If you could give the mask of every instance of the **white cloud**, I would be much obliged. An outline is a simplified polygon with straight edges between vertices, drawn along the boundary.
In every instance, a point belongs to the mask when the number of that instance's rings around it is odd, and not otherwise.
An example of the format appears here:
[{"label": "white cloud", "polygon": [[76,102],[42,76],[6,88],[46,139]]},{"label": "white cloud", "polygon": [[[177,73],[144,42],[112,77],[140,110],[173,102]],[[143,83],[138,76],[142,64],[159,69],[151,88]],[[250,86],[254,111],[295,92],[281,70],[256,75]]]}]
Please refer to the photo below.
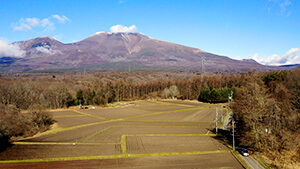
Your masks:
[{"label": "white cloud", "polygon": [[122,25],[114,25],[116,26],[112,26],[110,29],[110,30],[112,33],[125,32],[125,33],[132,32],[137,30],[137,27],[134,25],[133,25],[129,27]]},{"label": "white cloud", "polygon": [[0,57],[8,56],[13,57],[23,57],[25,55],[25,51],[21,50],[19,46],[16,44],[9,44],[6,40],[0,39]]},{"label": "white cloud", "polygon": [[40,47],[36,47],[35,49],[40,52],[45,53],[49,55],[53,55],[58,53],[62,53],[61,52],[57,50],[53,50],[50,48],[49,48],[42,46],[38,46]]},{"label": "white cloud", "polygon": [[66,21],[70,21],[67,17],[63,15],[62,16],[56,15],[51,16],[53,17],[43,18],[44,19],[34,18],[36,17],[32,18],[20,19],[18,24],[14,24],[19,26],[14,26],[13,29],[19,31],[24,31],[31,30],[38,27],[43,28],[43,31],[51,31],[55,29],[54,23],[53,19],[55,19],[59,21],[61,23],[65,23]]},{"label": "white cloud", "polygon": [[270,6],[268,8],[268,13],[270,14],[272,9],[273,10],[278,14],[276,15],[280,15],[288,17],[292,14],[292,12],[288,10],[288,7],[293,3],[289,0],[270,0],[268,1]]},{"label": "white cloud", "polygon": [[67,21],[71,21],[64,15],[60,15],[62,16],[56,15],[52,15],[52,17],[56,19],[62,23],[65,23]]},{"label": "white cloud", "polygon": [[45,18],[41,20],[37,18],[26,18],[26,20],[22,19],[20,19],[20,26],[16,26],[12,29],[22,31],[31,30],[36,27],[41,27],[45,29],[43,30],[53,30],[54,28],[54,23],[49,20],[50,19]]},{"label": "white cloud", "polygon": [[63,34],[60,34],[53,36],[53,38],[59,41],[61,41],[65,40],[64,35]]},{"label": "white cloud", "polygon": [[299,53],[300,49],[298,48],[292,48],[283,56],[287,56],[292,55],[298,53]]},{"label": "white cloud", "polygon": [[286,7],[290,5],[291,5],[291,1],[289,0],[284,0],[284,1],[280,3],[281,14],[282,12],[283,14],[286,10]]},{"label": "white cloud", "polygon": [[39,19],[37,18],[26,18],[26,20],[22,19],[20,21],[20,26],[16,26],[15,25],[14,30],[22,30],[20,31],[26,30],[30,30],[34,27],[38,26],[39,24]]},{"label": "white cloud", "polygon": [[262,64],[271,65],[279,65],[296,64],[300,64],[300,55],[295,55],[300,52],[300,49],[298,48],[292,48],[288,51],[287,51],[285,55],[281,56],[277,55],[278,54],[274,54],[271,56],[262,58],[258,58],[258,54],[255,54],[251,56],[251,58]]}]

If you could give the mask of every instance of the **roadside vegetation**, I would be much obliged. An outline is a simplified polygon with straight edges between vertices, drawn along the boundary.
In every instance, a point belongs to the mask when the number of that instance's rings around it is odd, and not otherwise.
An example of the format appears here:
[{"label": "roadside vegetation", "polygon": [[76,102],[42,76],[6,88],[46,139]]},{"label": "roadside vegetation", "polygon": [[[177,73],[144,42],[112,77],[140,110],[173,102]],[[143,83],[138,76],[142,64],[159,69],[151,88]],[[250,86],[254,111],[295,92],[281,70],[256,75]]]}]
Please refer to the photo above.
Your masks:
[{"label": "roadside vegetation", "polygon": [[[82,74],[14,74],[10,76],[4,76],[0,77],[0,82],[1,126],[0,131],[2,140],[8,140],[13,137],[23,136],[31,135],[39,131],[45,130],[52,123],[52,119],[46,113],[42,113],[44,109],[55,109],[78,105],[94,105],[105,106],[109,103],[115,102],[148,99],[161,99],[174,98],[183,100],[188,99],[211,103],[223,103],[228,101],[228,95],[233,94],[234,103],[233,110],[237,122],[237,142],[255,152],[259,152],[271,164],[283,168],[290,164],[300,160],[300,98],[300,69],[292,71],[288,71],[264,73],[257,73],[253,71],[243,74],[221,75],[212,75],[200,76],[195,74],[177,73],[104,73]],[[28,115],[20,112],[25,110],[28,111]]]}]

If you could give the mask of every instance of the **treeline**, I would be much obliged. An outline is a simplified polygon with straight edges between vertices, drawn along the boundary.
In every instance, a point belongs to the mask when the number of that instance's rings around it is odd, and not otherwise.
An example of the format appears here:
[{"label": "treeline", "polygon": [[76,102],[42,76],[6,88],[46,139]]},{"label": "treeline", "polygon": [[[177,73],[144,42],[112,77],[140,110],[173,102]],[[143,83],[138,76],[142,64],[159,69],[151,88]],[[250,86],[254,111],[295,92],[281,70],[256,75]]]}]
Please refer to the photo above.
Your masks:
[{"label": "treeline", "polygon": [[237,90],[237,98],[235,101],[233,108],[237,122],[237,128],[238,138],[241,144],[248,147],[252,150],[259,152],[268,157],[273,166],[277,166],[279,168],[287,168],[299,165],[300,157],[300,86],[300,69],[289,72],[285,71],[268,73],[263,75],[254,74],[247,77],[247,83]]},{"label": "treeline", "polygon": [[[57,74],[54,79],[53,76],[15,79],[4,78],[0,84],[0,103],[7,105],[14,105],[18,108],[26,110],[32,106],[37,104],[49,109],[53,109],[67,107],[80,104],[87,105],[105,105],[112,102],[119,101],[124,101],[155,98],[168,98],[189,99],[191,100],[198,99],[201,89],[209,87],[213,89],[239,87],[246,83],[245,78],[248,74],[228,75],[224,76],[218,75],[201,76],[176,75],[143,73],[129,74],[130,78],[127,78],[128,74],[121,73],[119,74],[95,74],[72,76],[61,75],[61,79]],[[141,79],[142,75],[146,78]]]},{"label": "treeline", "polygon": [[199,96],[198,101],[202,102],[211,103],[223,103],[228,102],[228,100],[231,96],[233,100],[234,99],[236,98],[236,89],[234,88],[221,88],[217,90],[212,88],[213,87],[208,87],[210,88],[202,88]]}]

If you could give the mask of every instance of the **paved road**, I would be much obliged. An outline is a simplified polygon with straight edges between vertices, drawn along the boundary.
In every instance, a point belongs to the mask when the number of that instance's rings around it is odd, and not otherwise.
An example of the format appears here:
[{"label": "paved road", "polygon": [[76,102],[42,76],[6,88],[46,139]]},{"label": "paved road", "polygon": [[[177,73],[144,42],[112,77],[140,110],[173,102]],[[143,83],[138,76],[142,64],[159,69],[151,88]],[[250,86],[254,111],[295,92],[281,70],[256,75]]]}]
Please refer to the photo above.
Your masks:
[{"label": "paved road", "polygon": [[250,156],[246,157],[242,156],[242,157],[246,162],[252,169],[264,169],[264,167],[263,167],[254,159]]}]

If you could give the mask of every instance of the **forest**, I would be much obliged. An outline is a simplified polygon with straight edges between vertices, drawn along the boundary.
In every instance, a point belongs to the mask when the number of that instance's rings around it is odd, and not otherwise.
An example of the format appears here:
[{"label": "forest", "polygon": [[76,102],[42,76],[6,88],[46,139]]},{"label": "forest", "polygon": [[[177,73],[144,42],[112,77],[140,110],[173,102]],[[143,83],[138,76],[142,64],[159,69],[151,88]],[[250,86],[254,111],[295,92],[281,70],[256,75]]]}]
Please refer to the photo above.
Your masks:
[{"label": "forest", "polygon": [[[14,130],[8,126],[16,123],[27,126],[39,126],[33,128],[42,128],[51,124],[51,116],[40,117],[37,113],[50,109],[66,108],[80,104],[85,105],[94,105],[105,106],[110,103],[116,102],[149,99],[166,99],[197,100],[210,103],[220,103],[227,102],[228,94],[233,93],[234,100],[233,109],[235,120],[237,121],[238,139],[241,145],[248,147],[253,151],[260,152],[268,159],[274,162],[274,165],[283,164],[287,162],[285,157],[292,161],[300,161],[300,68],[292,71],[271,72],[265,73],[251,71],[241,74],[221,75],[217,74],[213,75],[200,75],[188,73],[182,73],[158,72],[152,73],[148,72],[118,73],[106,73],[68,74],[24,74],[2,75],[0,78],[0,104],[1,108],[0,125],[0,139],[24,135],[25,131],[21,131],[17,133],[9,133]],[[12,120],[10,124],[4,124],[6,120],[5,117]],[[40,126],[35,120],[40,118]],[[25,111],[30,113],[20,113]]]}]

